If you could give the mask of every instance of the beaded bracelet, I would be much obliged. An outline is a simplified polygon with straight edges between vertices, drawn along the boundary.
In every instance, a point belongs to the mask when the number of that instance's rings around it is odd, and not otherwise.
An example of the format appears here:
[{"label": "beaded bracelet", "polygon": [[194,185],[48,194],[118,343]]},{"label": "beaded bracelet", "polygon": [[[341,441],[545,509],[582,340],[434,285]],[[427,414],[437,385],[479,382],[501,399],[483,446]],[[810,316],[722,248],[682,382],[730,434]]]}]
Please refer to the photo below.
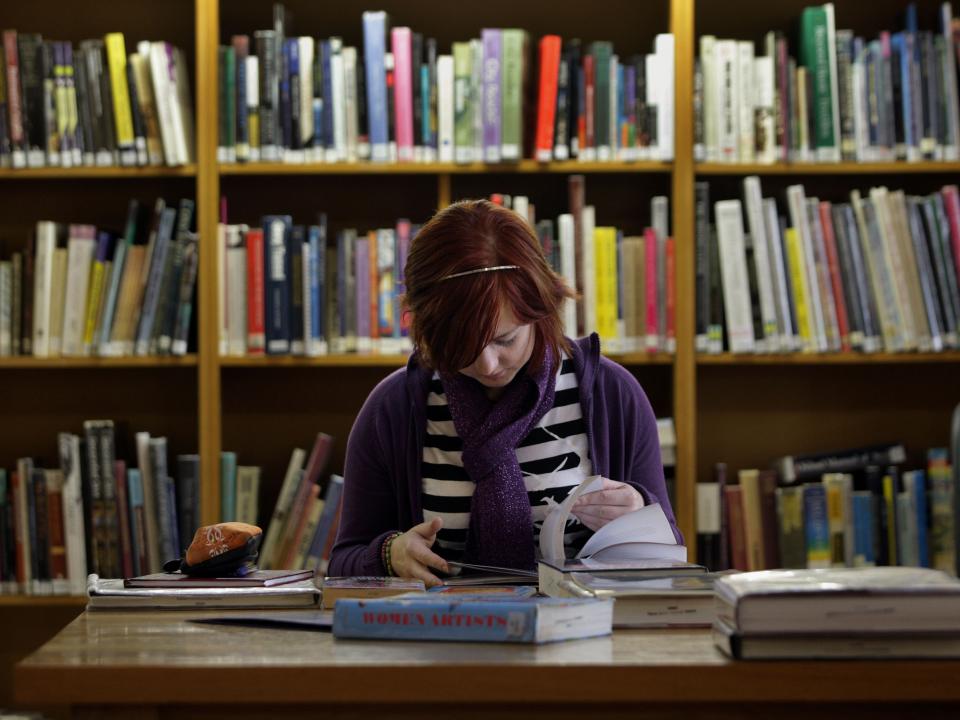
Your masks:
[{"label": "beaded bracelet", "polygon": [[403,533],[398,532],[394,532],[385,539],[381,546],[381,562],[385,570],[387,576],[393,576],[396,574],[392,568],[391,553],[391,547],[394,540]]}]

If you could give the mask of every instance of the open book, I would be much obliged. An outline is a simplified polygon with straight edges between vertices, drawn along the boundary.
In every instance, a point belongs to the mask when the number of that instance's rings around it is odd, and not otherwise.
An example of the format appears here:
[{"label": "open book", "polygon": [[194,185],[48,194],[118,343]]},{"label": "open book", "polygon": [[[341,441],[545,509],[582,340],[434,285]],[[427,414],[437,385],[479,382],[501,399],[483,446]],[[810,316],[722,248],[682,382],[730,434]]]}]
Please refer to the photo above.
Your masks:
[{"label": "open book", "polygon": [[[686,565],[687,551],[685,546],[678,545],[668,520],[659,504],[652,504],[613,520],[596,531],[587,541],[576,558],[593,568],[610,563],[625,566],[633,562],[653,560],[666,561],[680,565]],[[564,543],[565,528],[573,506],[580,496],[599,489],[602,485],[601,475],[585,477],[563,502],[553,508],[544,520],[539,537],[539,554],[541,558],[561,562],[565,559]],[[455,573],[465,571],[471,578],[465,582],[481,582],[476,574],[494,574],[502,581],[510,581],[510,576],[534,579],[538,577],[537,571],[532,571],[455,562],[447,563]],[[462,581],[458,577],[447,581],[452,585]]]}]

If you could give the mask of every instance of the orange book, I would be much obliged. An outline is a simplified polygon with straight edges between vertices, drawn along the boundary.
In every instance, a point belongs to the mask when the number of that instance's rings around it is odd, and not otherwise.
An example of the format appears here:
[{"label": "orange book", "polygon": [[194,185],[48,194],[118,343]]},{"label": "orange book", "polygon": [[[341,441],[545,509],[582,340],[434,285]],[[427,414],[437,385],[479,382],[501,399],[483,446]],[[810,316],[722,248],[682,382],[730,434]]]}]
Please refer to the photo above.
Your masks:
[{"label": "orange book", "polygon": [[247,353],[253,355],[262,355],[265,351],[265,315],[264,296],[265,292],[264,265],[264,237],[262,228],[251,228],[246,232],[247,267]]},{"label": "orange book", "polygon": [[538,92],[538,100],[537,123],[535,135],[535,159],[541,162],[549,162],[552,158],[557,98],[558,79],[562,41],[559,35],[547,35],[541,38],[539,47],[540,57],[540,78]]}]

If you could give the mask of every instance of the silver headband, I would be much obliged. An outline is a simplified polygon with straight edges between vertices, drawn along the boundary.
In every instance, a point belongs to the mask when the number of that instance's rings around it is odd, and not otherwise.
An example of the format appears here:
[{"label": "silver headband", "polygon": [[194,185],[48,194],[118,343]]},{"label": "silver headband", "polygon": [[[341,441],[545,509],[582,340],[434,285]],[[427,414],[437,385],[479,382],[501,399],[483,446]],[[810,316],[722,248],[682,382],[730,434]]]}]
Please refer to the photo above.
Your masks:
[{"label": "silver headband", "polygon": [[483,267],[451,274],[445,276],[440,279],[440,282],[455,278],[469,275],[494,271],[519,269],[519,266],[515,265],[501,265],[499,266]]}]

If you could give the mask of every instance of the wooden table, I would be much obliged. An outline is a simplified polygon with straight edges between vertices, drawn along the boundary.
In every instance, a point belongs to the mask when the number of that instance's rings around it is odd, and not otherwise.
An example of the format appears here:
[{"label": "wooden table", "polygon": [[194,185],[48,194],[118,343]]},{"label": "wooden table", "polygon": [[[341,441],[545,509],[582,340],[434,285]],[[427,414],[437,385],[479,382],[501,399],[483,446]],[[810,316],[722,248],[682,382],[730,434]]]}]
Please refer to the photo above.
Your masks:
[{"label": "wooden table", "polygon": [[706,630],[618,631],[614,636],[540,646],[422,642],[335,641],[329,633],[195,624],[186,619],[219,613],[101,611],[84,613],[16,668],[16,698],[25,705],[70,705],[76,718],[138,717],[265,718],[426,718],[507,718],[707,718],[763,717],[819,719],[830,716],[876,720],[880,717],[960,718],[960,661],[786,662],[730,662],[715,649]]}]

